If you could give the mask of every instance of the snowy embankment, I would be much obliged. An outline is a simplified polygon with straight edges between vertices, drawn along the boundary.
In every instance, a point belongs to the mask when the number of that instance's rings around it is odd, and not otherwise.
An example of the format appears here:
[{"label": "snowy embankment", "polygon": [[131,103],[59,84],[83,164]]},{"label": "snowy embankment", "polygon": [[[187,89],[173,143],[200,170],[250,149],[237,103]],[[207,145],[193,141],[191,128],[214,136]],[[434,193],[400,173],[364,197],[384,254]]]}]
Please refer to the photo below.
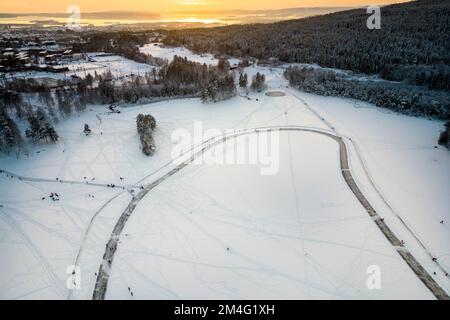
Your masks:
[{"label": "snowy embankment", "polygon": [[[56,182],[23,181],[0,174],[0,298],[68,298],[70,293],[66,286],[68,265],[78,264],[81,269],[81,290],[74,290],[69,298],[90,299],[105,246],[118,218],[131,199],[131,193],[124,189],[90,186],[89,182],[135,187],[154,180],[152,173],[169,162],[174,144],[170,138],[174,130],[181,128],[193,132],[193,121],[202,121],[204,128],[226,129],[276,125],[296,125],[329,130],[327,126],[305,106],[300,97],[336,127],[347,139],[351,169],[360,187],[380,214],[412,253],[448,293],[450,284],[416,240],[380,198],[368,179],[351,141],[354,141],[375,184],[395,210],[448,270],[450,247],[449,185],[450,165],[448,150],[433,147],[443,123],[390,113],[371,106],[344,99],[311,95],[288,89],[280,69],[251,68],[245,70],[250,76],[259,71],[266,75],[269,89],[287,92],[284,97],[269,97],[262,94],[251,94],[251,100],[239,96],[216,104],[203,104],[197,99],[178,100],[125,108],[121,114],[106,114],[106,106],[98,106],[55,126],[62,140],[56,145],[42,145],[31,149],[29,158],[0,157],[0,168],[25,176],[50,179]],[[135,298],[369,298],[434,298],[389,244],[346,186],[339,171],[337,145],[321,137],[305,133],[282,133],[280,137],[280,172],[273,176],[260,176],[260,167],[248,165],[190,165],[150,192],[138,206],[125,227],[112,268],[107,298],[130,299],[128,287],[133,289]],[[154,133],[157,149],[156,156],[149,158],[140,153],[135,121],[138,113],[150,113],[156,118],[158,126]],[[367,269],[371,264],[381,267],[381,290],[369,290],[366,285]],[[83,124],[88,122],[93,132],[88,138],[82,134]],[[55,178],[83,182],[79,184],[58,183]],[[58,192],[59,202],[48,198],[51,192]]]}]

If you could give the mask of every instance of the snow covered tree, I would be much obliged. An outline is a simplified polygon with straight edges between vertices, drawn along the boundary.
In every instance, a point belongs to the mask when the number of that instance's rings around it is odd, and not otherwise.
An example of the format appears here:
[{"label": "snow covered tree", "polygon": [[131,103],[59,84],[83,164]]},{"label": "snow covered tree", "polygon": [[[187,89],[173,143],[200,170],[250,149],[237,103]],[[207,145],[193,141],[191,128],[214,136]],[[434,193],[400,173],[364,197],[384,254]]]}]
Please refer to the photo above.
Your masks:
[{"label": "snow covered tree", "polygon": [[156,148],[152,134],[154,129],[156,128],[156,121],[154,117],[149,115],[138,114],[136,122],[137,126],[137,130],[139,135],[143,153],[148,156],[154,154]]},{"label": "snow covered tree", "polygon": [[92,86],[94,79],[94,77],[89,73],[88,73],[84,80],[85,80],[86,85],[88,86]]},{"label": "snow covered tree", "polygon": [[406,114],[414,115],[418,115],[442,119],[446,119],[450,118],[450,96],[447,91],[434,90],[430,90],[424,87],[409,85],[402,82],[391,82],[363,79],[363,80],[341,73],[335,71],[311,67],[293,67],[286,69],[284,74],[292,86],[304,91],[327,96],[339,96],[356,99],[369,102],[383,108],[388,108],[392,110]]},{"label": "snow covered tree", "polygon": [[43,134],[42,135],[47,142],[49,141],[53,143],[55,143],[58,141],[59,137],[54,128],[50,123],[46,123],[43,130]]},{"label": "snow covered tree", "polygon": [[29,123],[29,127],[26,131],[26,137],[34,141],[37,141],[41,139],[40,135],[42,127],[41,128],[41,123],[38,118],[34,115],[30,115],[27,119]]},{"label": "snow covered tree", "polygon": [[44,140],[47,142],[52,142],[54,143],[58,141],[59,137],[54,128],[49,122],[45,113],[42,109],[38,109],[38,110],[28,117],[29,127],[26,131],[26,137],[36,142]]},{"label": "snow covered tree", "polygon": [[115,88],[113,82],[112,84],[112,80],[107,78],[105,79],[102,78],[99,82],[98,86],[100,98],[102,103],[112,103],[116,101],[115,96]]},{"label": "snow covered tree", "polygon": [[240,73],[239,80],[239,86],[242,88],[247,88],[248,82],[248,78],[247,73],[244,74]]},{"label": "snow covered tree", "polygon": [[58,106],[60,113],[61,114],[66,117],[70,116],[72,112],[72,105],[69,100],[66,93],[63,89],[57,89],[55,93],[56,95]]},{"label": "snow covered tree", "polygon": [[234,78],[231,74],[227,74],[219,83],[219,89],[221,96],[221,100],[225,100],[230,98],[236,95],[236,88]]},{"label": "snow covered tree", "polygon": [[218,67],[219,71],[221,71],[223,73],[228,72],[230,69],[230,64],[228,60],[229,59],[222,58],[220,60],[219,58]]},{"label": "snow covered tree", "polygon": [[201,97],[203,102],[210,102],[208,101],[217,102],[218,100],[219,85],[217,79],[215,79],[209,83],[204,89],[202,92],[202,96]]},{"label": "snow covered tree", "polygon": [[18,151],[19,151],[23,141],[20,131],[17,126],[13,119],[12,119],[3,111],[0,115],[0,151],[9,152],[16,146]]}]

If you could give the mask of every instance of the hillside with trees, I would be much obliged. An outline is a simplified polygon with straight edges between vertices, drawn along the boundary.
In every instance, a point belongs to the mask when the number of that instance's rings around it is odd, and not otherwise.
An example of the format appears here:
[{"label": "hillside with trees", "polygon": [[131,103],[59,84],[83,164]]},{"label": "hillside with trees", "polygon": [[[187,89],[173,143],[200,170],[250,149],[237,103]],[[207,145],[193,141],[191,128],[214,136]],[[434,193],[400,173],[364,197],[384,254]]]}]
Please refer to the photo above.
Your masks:
[{"label": "hillside with trees", "polygon": [[425,86],[431,89],[450,89],[450,0],[421,0],[413,2],[381,7],[381,30],[369,30],[365,24],[369,16],[364,8],[346,11],[319,16],[270,24],[238,25],[205,29],[199,29],[167,31],[167,38],[163,41],[169,45],[183,45],[197,53],[210,52],[215,54],[257,58],[261,61],[271,58],[275,58],[282,62],[293,63],[315,63],[325,67],[344,69],[367,74],[379,74],[384,80],[403,81],[409,84]]},{"label": "hillside with trees", "polygon": [[338,96],[356,99],[369,102],[379,107],[390,109],[404,114],[424,116],[429,118],[446,119],[450,118],[450,95],[448,91],[436,90],[430,90],[424,87],[411,85],[399,82],[380,81],[376,79],[372,80],[365,79],[363,80],[340,73],[333,70],[309,67],[291,67],[285,70],[284,75],[289,81],[290,85],[300,90],[325,96]]}]

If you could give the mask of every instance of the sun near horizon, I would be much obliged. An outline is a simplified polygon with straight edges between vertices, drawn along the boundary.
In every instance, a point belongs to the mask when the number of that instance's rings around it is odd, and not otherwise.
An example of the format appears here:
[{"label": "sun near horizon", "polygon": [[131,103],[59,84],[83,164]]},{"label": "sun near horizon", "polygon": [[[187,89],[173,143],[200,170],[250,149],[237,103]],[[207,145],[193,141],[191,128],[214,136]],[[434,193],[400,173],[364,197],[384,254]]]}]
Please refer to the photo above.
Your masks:
[{"label": "sun near horizon", "polygon": [[99,0],[95,1],[89,0],[2,0],[0,3],[0,13],[63,13],[71,5],[75,5],[79,6],[82,12],[127,11],[162,12],[191,11],[216,11],[236,9],[250,10],[277,9],[301,7],[354,7],[374,4],[383,5],[404,2],[409,0],[279,0],[275,2],[272,0],[172,0],[158,1],[152,0],[148,1],[140,0]]}]

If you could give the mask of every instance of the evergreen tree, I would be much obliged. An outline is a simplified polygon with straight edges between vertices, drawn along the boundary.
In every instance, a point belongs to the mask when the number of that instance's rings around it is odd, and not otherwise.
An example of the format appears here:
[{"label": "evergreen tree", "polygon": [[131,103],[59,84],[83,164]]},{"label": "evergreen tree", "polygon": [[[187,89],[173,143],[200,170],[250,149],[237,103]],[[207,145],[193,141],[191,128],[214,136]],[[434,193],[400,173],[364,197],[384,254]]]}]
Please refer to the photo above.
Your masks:
[{"label": "evergreen tree", "polygon": [[266,89],[265,80],[265,75],[258,72],[257,72],[256,76],[253,77],[251,85],[252,90],[259,92],[261,92]]},{"label": "evergreen tree", "polygon": [[86,136],[89,136],[92,132],[88,124],[86,124],[84,125],[84,129],[83,131]]},{"label": "evergreen tree", "polygon": [[156,148],[152,134],[154,129],[156,128],[156,121],[154,117],[150,115],[139,114],[136,121],[137,129],[139,136],[143,153],[148,156],[154,154]]},{"label": "evergreen tree", "polygon": [[26,137],[36,142],[44,140],[47,142],[52,142],[54,143],[58,141],[59,137],[54,128],[49,122],[45,113],[40,107],[38,110],[28,117],[29,127],[26,131]]},{"label": "evergreen tree", "polygon": [[3,111],[0,115],[0,150],[8,152],[12,150],[15,146],[19,150],[23,142],[23,140],[20,131],[17,126],[13,119],[12,119]]},{"label": "evergreen tree", "polygon": [[242,88],[246,88],[248,84],[248,77],[246,73],[245,74],[245,75],[241,73],[240,72],[239,82],[239,86]]},{"label": "evergreen tree", "polygon": [[230,64],[228,60],[229,59],[221,58],[218,63],[218,68],[220,72],[225,73],[229,71],[230,69]]}]

